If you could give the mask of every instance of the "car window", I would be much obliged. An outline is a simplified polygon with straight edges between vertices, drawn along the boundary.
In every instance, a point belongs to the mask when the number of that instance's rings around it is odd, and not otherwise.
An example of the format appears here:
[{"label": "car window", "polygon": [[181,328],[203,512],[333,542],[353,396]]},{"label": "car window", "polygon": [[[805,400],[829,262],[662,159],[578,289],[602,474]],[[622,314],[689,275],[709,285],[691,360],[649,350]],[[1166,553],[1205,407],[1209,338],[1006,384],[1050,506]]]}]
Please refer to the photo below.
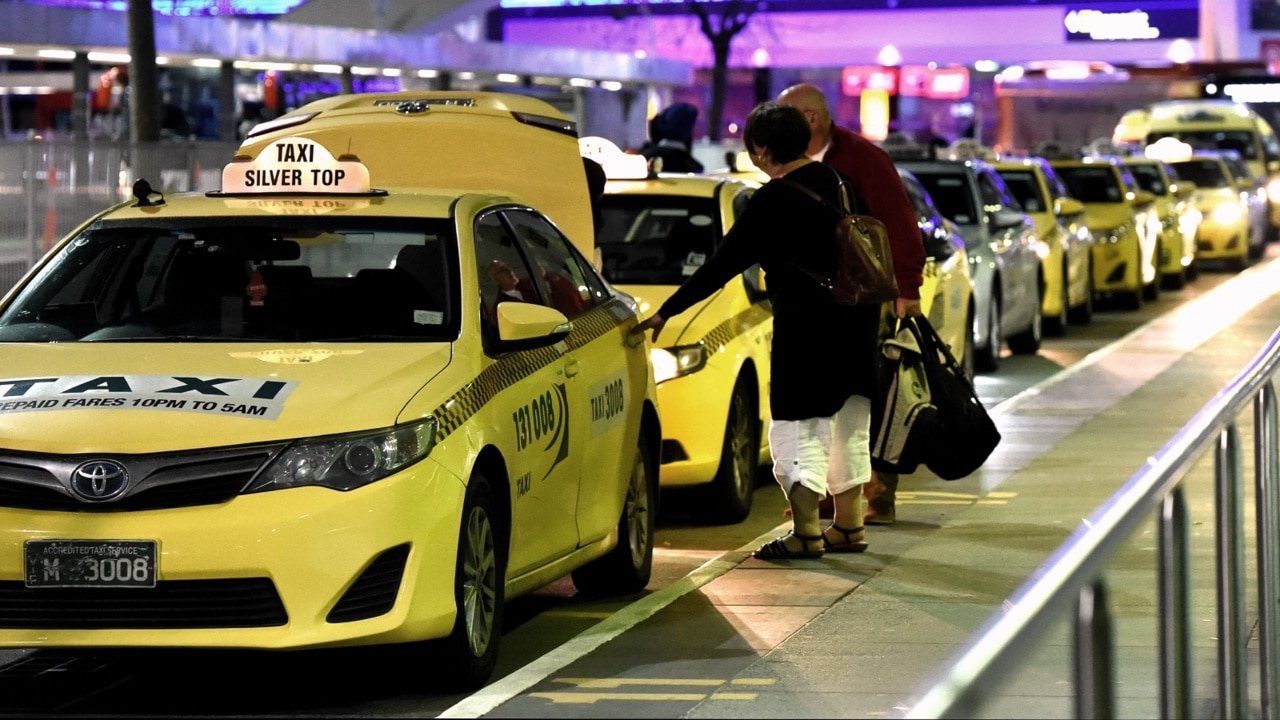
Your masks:
[{"label": "car window", "polygon": [[1109,165],[1083,165],[1080,166],[1056,167],[1056,171],[1072,196],[1086,203],[1114,203],[1123,202],[1125,195],[1117,175]]},{"label": "car window", "polygon": [[926,190],[914,179],[904,175],[903,183],[916,214],[927,256],[932,259],[943,260],[954,254],[958,248],[952,242],[950,233],[941,230],[945,222]]},{"label": "car window", "polygon": [[996,176],[984,172],[977,175],[977,182],[983,203],[985,212],[995,212],[1005,208],[1020,209],[1015,199],[1008,194],[998,181]]},{"label": "car window", "polygon": [[977,222],[979,216],[968,187],[968,182],[962,172],[914,172],[927,192],[943,215],[954,222],[963,225],[972,225]]},{"label": "car window", "polygon": [[649,194],[638,195],[606,194],[601,200],[602,227],[597,234],[597,242],[601,250],[604,276],[611,283],[679,285],[709,258],[719,240],[718,206],[712,198]]},{"label": "car window", "polygon": [[530,265],[545,287],[548,304],[573,319],[606,298],[601,284],[589,282],[589,274],[568,241],[547,219],[530,211],[510,210],[503,214],[527,252]]},{"label": "car window", "polygon": [[1224,188],[1229,186],[1229,180],[1222,165],[1218,160],[1210,158],[1201,158],[1185,161],[1174,162],[1173,166],[1179,177],[1191,181],[1199,188]]},{"label": "car window", "polygon": [[1153,164],[1135,164],[1130,166],[1130,171],[1139,188],[1157,195],[1166,195],[1168,190],[1159,167]]},{"label": "car window", "polygon": [[475,223],[475,254],[477,266],[478,289],[481,308],[481,323],[485,340],[497,340],[497,305],[504,302],[520,302],[544,304],[544,291],[540,283],[536,281],[514,235],[498,211],[490,211],[478,217]]},{"label": "car window", "polygon": [[399,339],[443,340],[457,337],[458,319],[454,316],[456,281],[456,239],[447,221],[418,219],[286,216],[280,219],[172,218],[153,222],[115,221],[95,223],[71,241],[0,316],[0,339],[32,339],[32,333],[49,332],[61,341],[142,341],[176,337],[215,341],[277,341]]},{"label": "car window", "polygon": [[1247,130],[1182,130],[1149,133],[1146,144],[1151,144],[1165,137],[1174,137],[1198,149],[1205,150],[1235,150],[1246,160],[1257,160],[1259,142],[1256,134]]},{"label": "car window", "polygon": [[1009,191],[1025,211],[1031,213],[1043,213],[1049,208],[1049,201],[1044,194],[1034,172],[1030,170],[1023,170],[1001,169],[999,173]]}]

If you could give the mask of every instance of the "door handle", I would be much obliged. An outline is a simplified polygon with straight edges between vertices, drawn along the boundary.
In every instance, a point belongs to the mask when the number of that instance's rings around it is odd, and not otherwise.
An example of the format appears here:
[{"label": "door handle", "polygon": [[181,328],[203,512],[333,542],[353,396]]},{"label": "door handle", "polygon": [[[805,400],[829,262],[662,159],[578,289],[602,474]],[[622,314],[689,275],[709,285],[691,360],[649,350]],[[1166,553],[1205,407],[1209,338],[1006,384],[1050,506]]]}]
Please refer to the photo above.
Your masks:
[{"label": "door handle", "polygon": [[565,365],[565,375],[568,377],[575,377],[580,371],[580,362],[576,359],[569,359]]}]

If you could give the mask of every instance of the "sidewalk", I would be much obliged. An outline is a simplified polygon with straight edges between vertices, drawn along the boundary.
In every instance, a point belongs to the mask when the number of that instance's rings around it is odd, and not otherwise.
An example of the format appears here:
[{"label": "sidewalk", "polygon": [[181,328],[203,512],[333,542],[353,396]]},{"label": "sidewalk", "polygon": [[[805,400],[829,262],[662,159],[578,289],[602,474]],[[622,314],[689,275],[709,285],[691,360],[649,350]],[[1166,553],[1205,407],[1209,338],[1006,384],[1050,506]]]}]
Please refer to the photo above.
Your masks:
[{"label": "sidewalk", "polygon": [[[1255,356],[1276,329],[1280,315],[1280,261],[1255,268],[1146,326],[1039,387],[1005,402],[994,413],[1004,438],[982,472],[948,483],[922,472],[905,479],[896,525],[870,529],[868,553],[781,562],[755,561],[749,551],[788,528],[786,524],[605,620],[552,654],[451,707],[439,717],[693,717],[698,718],[901,717],[928,678],[1074,530]],[[1159,717],[1154,522],[1136,537],[1107,577],[1115,622],[1118,717]],[[1212,458],[1206,456],[1185,479],[1193,523],[1194,717],[1216,714],[1216,607],[1213,556]],[[985,717],[1073,717],[1068,621],[1052,641],[986,709]],[[1252,559],[1246,565],[1251,619],[1257,602]],[[1253,715],[1259,713],[1255,655],[1249,680]],[[1240,420],[1243,447],[1251,447],[1250,416]],[[1246,490],[1246,516],[1252,524],[1252,484]],[[1252,526],[1246,530],[1247,547],[1253,548]]]}]

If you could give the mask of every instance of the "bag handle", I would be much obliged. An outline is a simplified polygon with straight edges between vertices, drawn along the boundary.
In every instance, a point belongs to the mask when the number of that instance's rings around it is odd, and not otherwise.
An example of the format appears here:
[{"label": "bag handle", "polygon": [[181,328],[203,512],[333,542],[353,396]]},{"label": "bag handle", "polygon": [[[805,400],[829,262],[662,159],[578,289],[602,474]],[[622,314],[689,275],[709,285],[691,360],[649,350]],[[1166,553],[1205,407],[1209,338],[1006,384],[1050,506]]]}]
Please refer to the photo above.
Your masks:
[{"label": "bag handle", "polygon": [[965,384],[976,397],[976,392],[971,381],[965,374],[961,365],[954,357],[947,344],[939,335],[927,318],[922,315],[903,318],[902,322],[909,322],[909,323],[921,344],[922,351],[939,353],[942,357],[943,361],[956,376],[963,380]]}]

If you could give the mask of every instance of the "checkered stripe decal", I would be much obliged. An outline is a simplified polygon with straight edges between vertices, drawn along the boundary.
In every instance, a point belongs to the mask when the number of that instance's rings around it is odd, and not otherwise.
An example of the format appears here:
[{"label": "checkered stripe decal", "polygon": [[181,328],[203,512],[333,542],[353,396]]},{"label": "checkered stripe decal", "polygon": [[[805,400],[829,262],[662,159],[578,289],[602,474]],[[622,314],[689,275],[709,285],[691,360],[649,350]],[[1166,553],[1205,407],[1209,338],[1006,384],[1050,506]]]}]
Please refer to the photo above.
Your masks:
[{"label": "checkered stripe decal", "polygon": [[[551,346],[514,353],[498,360],[480,373],[476,378],[435,409],[433,414],[438,423],[435,442],[440,443],[475,414],[499,392],[561,358],[563,354]],[[565,340],[570,351],[580,348],[608,333],[616,331],[622,322],[634,316],[621,300],[613,299],[572,320],[575,327]]]},{"label": "checkered stripe decal", "polygon": [[772,312],[761,304],[757,303],[733,317],[726,320],[714,328],[701,340],[705,345],[708,353],[714,353],[722,351],[729,342],[770,318]]}]

